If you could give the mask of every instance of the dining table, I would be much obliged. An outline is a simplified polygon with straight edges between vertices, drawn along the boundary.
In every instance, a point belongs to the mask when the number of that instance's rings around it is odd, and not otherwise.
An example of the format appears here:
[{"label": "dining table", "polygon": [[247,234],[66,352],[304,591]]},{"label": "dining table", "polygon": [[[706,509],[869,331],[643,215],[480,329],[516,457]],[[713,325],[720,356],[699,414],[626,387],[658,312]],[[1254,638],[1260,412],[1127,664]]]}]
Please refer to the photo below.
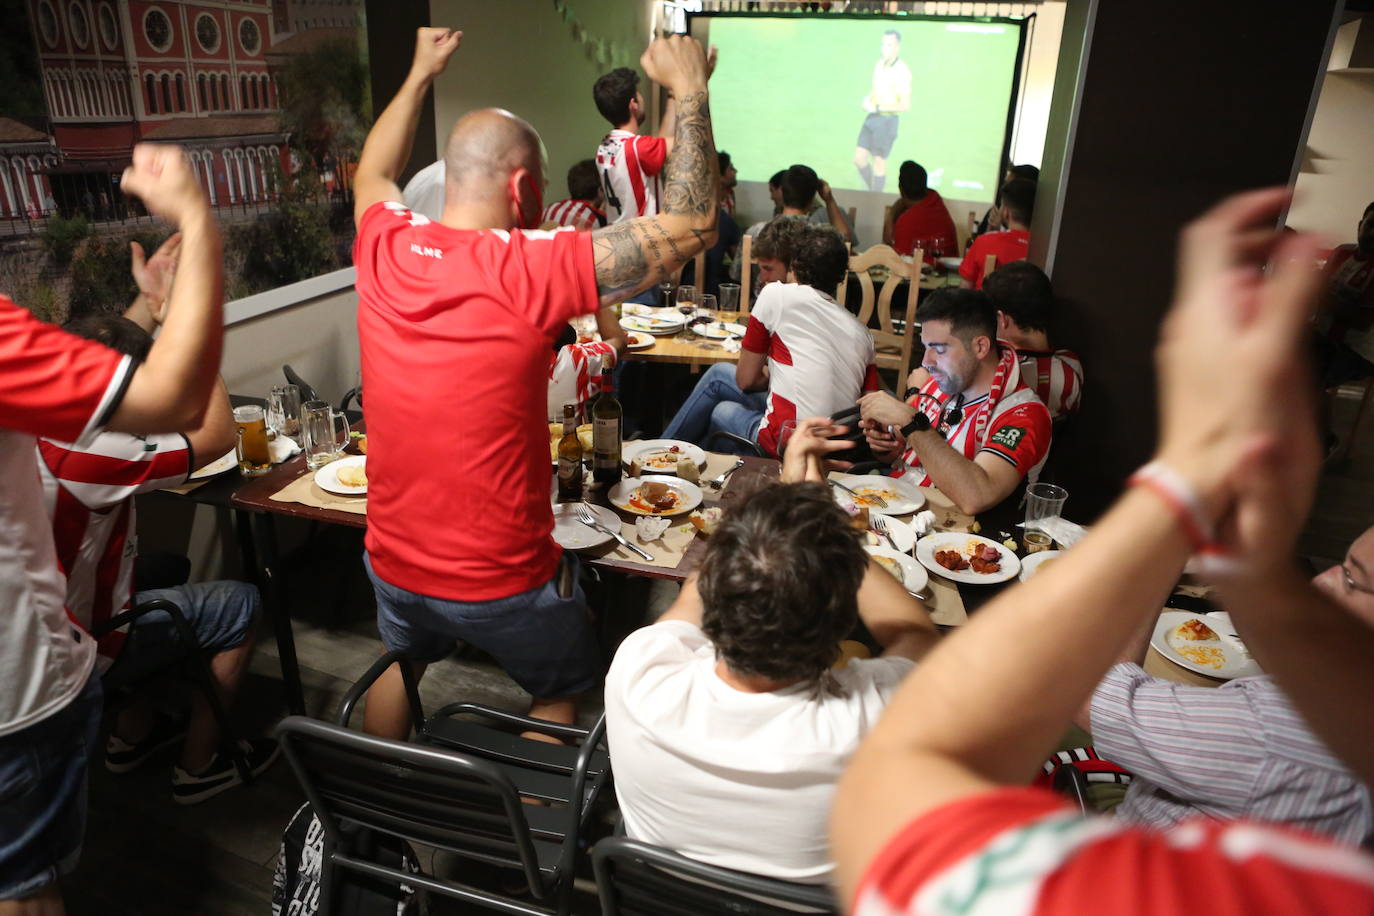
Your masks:
[{"label": "dining table", "polygon": [[[669,335],[650,335],[644,332],[639,332],[652,341],[649,346],[630,348],[625,351],[624,359],[652,363],[686,365],[695,369],[721,362],[738,362],[739,348],[726,348],[723,340],[705,337],[692,333],[681,332]],[[747,324],[747,316],[742,316],[737,312],[728,312],[701,310],[701,314],[709,313],[716,325],[735,323]]]}]

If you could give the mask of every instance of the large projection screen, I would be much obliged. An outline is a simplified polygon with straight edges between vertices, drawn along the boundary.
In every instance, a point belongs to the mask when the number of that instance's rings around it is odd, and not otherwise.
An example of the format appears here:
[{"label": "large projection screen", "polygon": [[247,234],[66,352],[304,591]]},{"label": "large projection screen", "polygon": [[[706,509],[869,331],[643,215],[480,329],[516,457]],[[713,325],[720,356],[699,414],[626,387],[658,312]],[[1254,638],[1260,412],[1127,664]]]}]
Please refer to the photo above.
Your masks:
[{"label": "large projection screen", "polygon": [[[729,151],[741,181],[763,181],[794,162],[809,165],[836,189],[867,190],[856,163],[856,148],[864,145],[869,160],[889,142],[884,192],[896,194],[899,163],[910,158],[927,168],[930,186],[945,196],[967,201],[992,202],[1004,167],[1024,33],[1024,20],[957,20],[946,17],[816,16],[705,14],[691,17],[691,31],[719,48],[719,62],[711,83],[711,106],[717,147]],[[884,58],[884,32],[898,32],[897,59]],[[910,75],[906,110],[893,100],[907,80],[903,67]],[[875,98],[888,100],[889,107],[870,113]]]}]

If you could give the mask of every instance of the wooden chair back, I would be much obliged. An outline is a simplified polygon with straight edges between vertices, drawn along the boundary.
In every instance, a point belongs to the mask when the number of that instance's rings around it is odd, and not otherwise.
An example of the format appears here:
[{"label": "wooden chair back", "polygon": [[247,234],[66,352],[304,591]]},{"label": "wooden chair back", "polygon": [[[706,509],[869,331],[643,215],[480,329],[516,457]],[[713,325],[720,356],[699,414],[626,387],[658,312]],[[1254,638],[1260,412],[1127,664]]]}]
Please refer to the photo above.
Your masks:
[{"label": "wooden chair back", "polygon": [[985,278],[996,270],[998,265],[997,256],[994,254],[987,254],[983,267],[983,277]]},{"label": "wooden chair back", "polygon": [[748,316],[750,312],[753,276],[752,251],[753,236],[746,234],[742,236],[740,251],[741,264],[740,277],[740,310],[741,318]]},{"label": "wooden chair back", "polygon": [[[849,270],[857,279],[861,294],[857,316],[860,323],[869,328],[876,349],[878,368],[897,370],[899,390],[910,371],[916,338],[915,314],[919,295],[919,268],[924,252],[918,248],[910,262],[898,255],[894,249],[886,245],[875,245],[849,259]],[[869,270],[876,266],[886,267],[888,275],[880,289],[876,288]],[[896,304],[903,325],[898,328],[893,315],[894,299],[901,288],[906,291],[906,302]],[[846,277],[837,291],[837,300],[844,306],[848,283]],[[877,327],[869,327],[876,311]]]}]

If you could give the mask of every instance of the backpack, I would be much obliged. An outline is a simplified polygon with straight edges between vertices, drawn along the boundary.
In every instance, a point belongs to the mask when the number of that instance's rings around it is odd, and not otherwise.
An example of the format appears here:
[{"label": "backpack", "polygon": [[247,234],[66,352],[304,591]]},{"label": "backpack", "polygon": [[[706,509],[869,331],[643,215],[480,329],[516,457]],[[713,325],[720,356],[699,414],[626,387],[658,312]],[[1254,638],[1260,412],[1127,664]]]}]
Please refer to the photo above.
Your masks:
[{"label": "backpack", "polygon": [[[272,916],[317,916],[319,912],[320,882],[324,832],[320,821],[307,802],[296,811],[283,834],[273,880],[272,899]],[[344,869],[337,869],[333,911],[340,916],[419,916],[426,910],[414,890],[403,885],[399,888],[387,882]],[[379,834],[365,828],[344,822],[345,844],[350,855],[414,874],[420,873],[417,857],[411,846],[403,840]]]}]

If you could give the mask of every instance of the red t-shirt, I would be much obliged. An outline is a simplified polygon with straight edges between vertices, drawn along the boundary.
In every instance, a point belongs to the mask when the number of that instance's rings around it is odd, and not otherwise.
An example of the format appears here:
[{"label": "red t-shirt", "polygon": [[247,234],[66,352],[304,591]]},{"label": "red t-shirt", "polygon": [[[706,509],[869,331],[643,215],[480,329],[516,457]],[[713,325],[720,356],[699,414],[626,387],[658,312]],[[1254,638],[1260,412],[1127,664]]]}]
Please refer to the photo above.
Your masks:
[{"label": "red t-shirt", "polygon": [[900,255],[911,256],[918,241],[925,244],[924,259],[929,261],[935,258],[956,255],[958,247],[958,236],[953,220],[941,196],[935,190],[928,190],[924,197],[907,208],[899,217],[894,226],[894,248]]},{"label": "red t-shirt", "polygon": [[393,201],[369,207],[360,223],[354,251],[363,382],[367,395],[369,506],[366,544],[374,571],[389,583],[414,592],[450,600],[481,601],[505,597],[543,585],[553,574],[560,552],[553,539],[546,413],[548,362],[552,342],[570,319],[599,308],[590,234],[567,229],[552,231],[456,230],[431,221]]},{"label": "red t-shirt", "polygon": [[997,267],[1013,261],[1027,258],[1030,234],[1027,230],[1012,229],[998,232],[987,233],[976,238],[966,253],[959,269],[959,275],[979,289],[983,287],[985,261],[989,254],[995,255]]},{"label": "red t-shirt", "polygon": [[1204,913],[1210,916],[1353,914],[1374,912],[1374,861],[1368,854],[1307,834],[1244,822],[1188,821],[1166,831],[1155,831],[1101,817],[1084,817],[1047,789],[1005,788],[958,800],[919,816],[887,843],[861,881],[851,912],[857,916],[946,916],[1063,916],[1097,913],[1121,916]]}]

